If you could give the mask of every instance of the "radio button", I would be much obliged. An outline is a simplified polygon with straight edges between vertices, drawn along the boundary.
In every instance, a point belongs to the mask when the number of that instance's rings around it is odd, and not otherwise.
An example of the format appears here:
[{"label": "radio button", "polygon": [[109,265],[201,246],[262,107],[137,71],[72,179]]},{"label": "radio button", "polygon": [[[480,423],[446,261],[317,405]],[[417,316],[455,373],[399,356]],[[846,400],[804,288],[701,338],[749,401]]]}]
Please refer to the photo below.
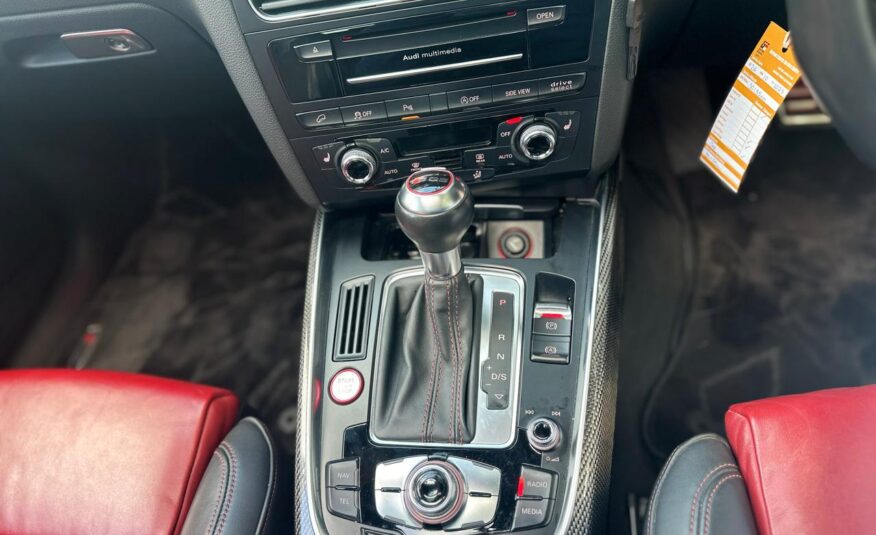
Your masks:
[{"label": "radio button", "polygon": [[430,99],[428,96],[416,96],[407,98],[385,101],[388,118],[396,118],[413,115],[418,116],[427,114],[431,112]]},{"label": "radio button", "polygon": [[336,108],[332,109],[322,110],[297,114],[296,116],[300,123],[306,128],[312,128],[324,126],[337,125],[343,123],[340,111]]},{"label": "radio button", "polygon": [[523,81],[499,85],[494,85],[492,93],[493,99],[493,103],[498,103],[523,99],[535,97],[539,96],[539,85],[538,81]]},{"label": "radio button", "polygon": [[486,87],[475,88],[463,90],[447,92],[448,105],[451,110],[464,108],[492,103],[492,88],[488,86]]},{"label": "radio button", "polygon": [[338,152],[345,147],[345,144],[341,142],[336,142],[318,146],[313,148],[313,152],[317,163],[322,170],[334,169],[336,157]]},{"label": "radio button", "polygon": [[302,61],[307,62],[325,61],[331,59],[333,56],[333,52],[331,42],[327,40],[322,41],[295,46],[294,49],[297,55]]},{"label": "radio button", "polygon": [[586,73],[580,73],[557,77],[544,78],[540,80],[540,86],[539,93],[541,97],[570,92],[578,91],[584,86],[586,78]]},{"label": "radio button", "polygon": [[371,150],[374,154],[378,155],[380,160],[384,162],[395,161],[397,157],[396,153],[390,140],[383,138],[367,138],[363,139],[358,139],[354,140],[354,144]]},{"label": "radio button", "polygon": [[565,6],[553,6],[551,7],[535,8],[527,10],[527,23],[530,28],[536,27],[542,28],[559,24],[563,22],[565,15]]},{"label": "radio button", "polygon": [[348,125],[387,119],[385,103],[381,102],[377,102],[344,107],[341,108],[341,113],[343,117],[343,122]]}]

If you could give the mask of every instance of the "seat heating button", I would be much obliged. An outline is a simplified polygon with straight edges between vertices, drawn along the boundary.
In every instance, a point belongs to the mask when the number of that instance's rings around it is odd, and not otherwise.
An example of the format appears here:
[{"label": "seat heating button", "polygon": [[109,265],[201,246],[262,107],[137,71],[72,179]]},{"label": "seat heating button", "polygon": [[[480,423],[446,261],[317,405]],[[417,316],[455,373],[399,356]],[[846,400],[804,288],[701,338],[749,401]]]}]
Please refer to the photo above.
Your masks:
[{"label": "seat heating button", "polygon": [[336,154],[345,147],[345,144],[341,142],[336,142],[314,147],[313,150],[314,156],[318,164],[322,170],[334,169],[336,162]]},{"label": "seat heating button", "polygon": [[517,496],[521,498],[525,497],[532,498],[553,499],[555,491],[555,477],[553,473],[548,471],[525,465],[521,469],[520,479],[519,479]]},{"label": "seat heating button", "polygon": [[329,511],[334,515],[346,518],[355,521],[359,521],[359,492],[356,490],[348,490],[329,488],[327,490],[327,502]]},{"label": "seat heating button", "polygon": [[559,112],[550,112],[545,114],[545,119],[556,124],[556,130],[560,138],[572,137],[576,136],[579,128],[581,114],[577,111],[563,111]]},{"label": "seat heating button", "polygon": [[340,405],[346,405],[356,401],[361,394],[364,387],[364,380],[361,374],[353,368],[345,368],[334,375],[330,380],[328,389],[330,398],[336,403]]},{"label": "seat heating button", "polygon": [[491,168],[483,168],[479,169],[463,169],[454,171],[454,174],[466,183],[475,183],[488,180],[495,175],[495,170]]},{"label": "seat heating button", "polygon": [[332,487],[341,487],[358,488],[359,484],[358,463],[358,459],[354,458],[352,459],[330,462],[327,466],[327,486]]},{"label": "seat heating button", "polygon": [[518,499],[516,503],[512,530],[524,529],[542,525],[547,522],[550,506],[553,500],[538,500]]}]

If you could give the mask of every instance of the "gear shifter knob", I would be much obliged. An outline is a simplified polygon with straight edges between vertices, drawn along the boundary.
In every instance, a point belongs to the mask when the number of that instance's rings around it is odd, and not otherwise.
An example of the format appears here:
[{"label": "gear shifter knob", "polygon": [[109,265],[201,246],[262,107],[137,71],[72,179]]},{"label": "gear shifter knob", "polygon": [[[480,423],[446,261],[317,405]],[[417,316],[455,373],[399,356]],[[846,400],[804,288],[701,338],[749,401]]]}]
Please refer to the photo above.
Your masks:
[{"label": "gear shifter knob", "polygon": [[474,217],[474,204],[469,188],[449,170],[442,168],[427,168],[416,172],[408,177],[398,194],[395,207],[396,216],[401,229],[417,246],[426,269],[432,276],[443,279],[455,276],[462,268],[459,246],[464,235],[471,225]]}]

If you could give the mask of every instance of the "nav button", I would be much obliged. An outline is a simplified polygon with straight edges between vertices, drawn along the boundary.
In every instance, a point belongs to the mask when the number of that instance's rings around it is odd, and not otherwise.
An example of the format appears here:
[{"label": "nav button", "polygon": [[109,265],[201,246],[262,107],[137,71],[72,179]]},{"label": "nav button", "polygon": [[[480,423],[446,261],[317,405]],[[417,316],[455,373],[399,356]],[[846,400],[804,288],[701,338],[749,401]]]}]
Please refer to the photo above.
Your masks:
[{"label": "nav button", "polygon": [[451,110],[464,108],[492,103],[492,89],[490,86],[457,91],[453,91],[447,92],[448,105]]}]

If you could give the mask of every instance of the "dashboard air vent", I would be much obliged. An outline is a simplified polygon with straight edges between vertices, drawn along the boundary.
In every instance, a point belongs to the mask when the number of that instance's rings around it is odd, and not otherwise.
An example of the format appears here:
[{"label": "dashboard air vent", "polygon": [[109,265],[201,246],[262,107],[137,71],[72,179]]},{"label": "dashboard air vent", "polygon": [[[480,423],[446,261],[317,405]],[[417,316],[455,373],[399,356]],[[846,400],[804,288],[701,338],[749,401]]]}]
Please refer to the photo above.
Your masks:
[{"label": "dashboard air vent", "polygon": [[367,349],[367,343],[374,276],[365,276],[342,283],[338,311],[335,356],[334,360],[339,361],[356,360],[365,358]]}]

